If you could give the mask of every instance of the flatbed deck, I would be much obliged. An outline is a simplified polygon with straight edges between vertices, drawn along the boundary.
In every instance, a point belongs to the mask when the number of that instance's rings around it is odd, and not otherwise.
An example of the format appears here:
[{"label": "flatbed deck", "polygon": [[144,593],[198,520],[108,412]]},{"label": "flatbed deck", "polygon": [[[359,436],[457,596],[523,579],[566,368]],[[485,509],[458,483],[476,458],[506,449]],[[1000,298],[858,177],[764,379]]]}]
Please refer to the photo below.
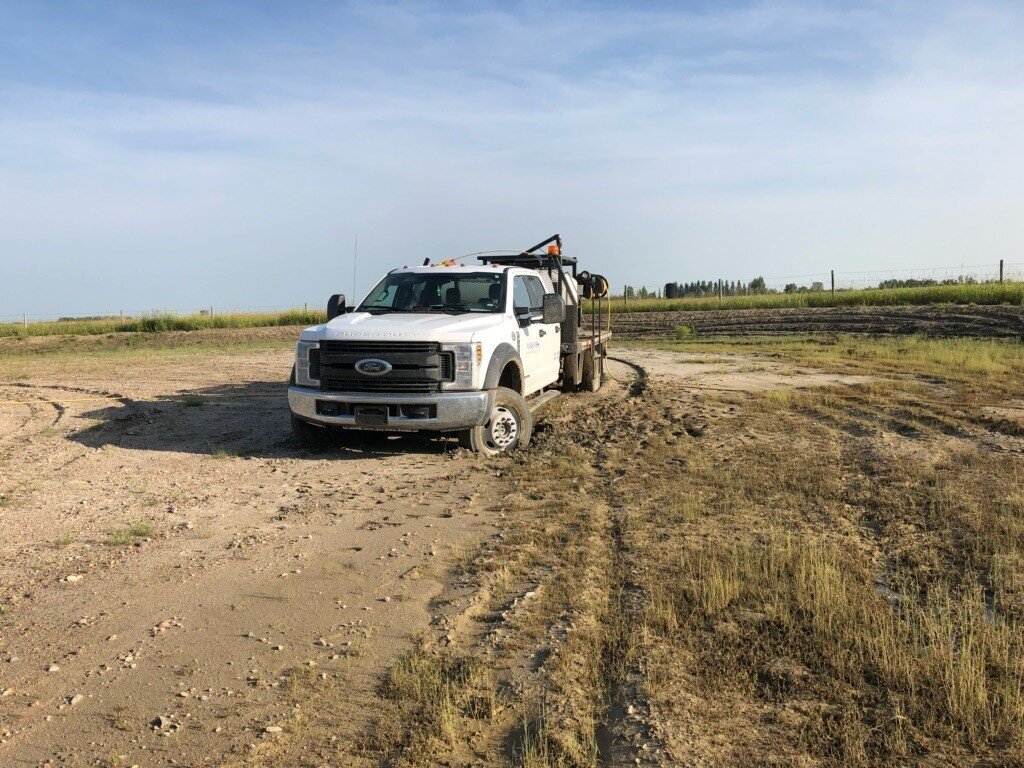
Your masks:
[{"label": "flatbed deck", "polygon": [[612,334],[610,330],[604,330],[593,334],[581,335],[579,340],[581,345],[584,350],[588,349],[596,345],[607,343],[610,339]]}]

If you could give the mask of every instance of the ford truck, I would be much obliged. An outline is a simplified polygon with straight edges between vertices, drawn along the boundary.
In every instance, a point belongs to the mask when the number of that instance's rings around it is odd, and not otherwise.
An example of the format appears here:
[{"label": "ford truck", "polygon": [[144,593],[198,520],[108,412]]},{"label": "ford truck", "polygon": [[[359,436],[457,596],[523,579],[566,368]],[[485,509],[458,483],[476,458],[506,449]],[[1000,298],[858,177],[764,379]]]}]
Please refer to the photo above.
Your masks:
[{"label": "ford truck", "polygon": [[577,260],[563,256],[558,234],[524,251],[480,255],[476,264],[458,264],[453,260],[391,270],[352,308],[339,293],[329,299],[327,323],[304,329],[298,342],[288,395],[293,433],[301,445],[320,446],[341,435],[356,440],[365,430],[451,432],[468,449],[492,456],[528,445],[536,410],[562,392],[599,389],[610,335],[606,279],[577,270]]}]

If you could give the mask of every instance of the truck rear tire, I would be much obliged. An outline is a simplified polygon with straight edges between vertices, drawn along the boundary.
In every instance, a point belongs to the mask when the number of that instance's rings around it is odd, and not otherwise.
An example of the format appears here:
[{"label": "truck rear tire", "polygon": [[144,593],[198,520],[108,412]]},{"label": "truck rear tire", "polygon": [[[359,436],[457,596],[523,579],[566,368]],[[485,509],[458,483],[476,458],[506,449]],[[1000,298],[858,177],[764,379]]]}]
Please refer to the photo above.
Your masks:
[{"label": "truck rear tire", "polygon": [[487,456],[493,456],[527,446],[532,434],[532,417],[526,401],[517,391],[504,387],[497,387],[490,416],[486,424],[470,428],[459,433],[459,442],[464,447]]},{"label": "truck rear tire", "polygon": [[583,353],[582,380],[580,387],[581,391],[596,392],[600,389],[602,383],[604,364],[604,358],[596,349],[592,348]]}]

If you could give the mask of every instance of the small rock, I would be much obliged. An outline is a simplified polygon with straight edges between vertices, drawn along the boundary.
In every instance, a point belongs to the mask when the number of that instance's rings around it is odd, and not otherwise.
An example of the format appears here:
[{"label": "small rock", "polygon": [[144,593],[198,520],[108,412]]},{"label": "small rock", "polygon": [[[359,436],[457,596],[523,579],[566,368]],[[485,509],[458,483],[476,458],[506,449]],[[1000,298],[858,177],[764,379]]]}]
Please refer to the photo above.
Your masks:
[{"label": "small rock", "polygon": [[54,673],[59,671],[60,670],[60,666],[56,664],[52,664],[48,667],[47,671],[50,673]]},{"label": "small rock", "polygon": [[283,732],[283,728],[279,726],[269,726],[265,728],[265,732],[269,734],[274,734]]},{"label": "small rock", "polygon": [[68,702],[70,706],[74,706],[84,700],[85,696],[80,693],[74,695],[69,698]]},{"label": "small rock", "polygon": [[85,577],[80,574],[70,574],[65,577],[65,581],[69,583],[75,583],[83,579]]}]

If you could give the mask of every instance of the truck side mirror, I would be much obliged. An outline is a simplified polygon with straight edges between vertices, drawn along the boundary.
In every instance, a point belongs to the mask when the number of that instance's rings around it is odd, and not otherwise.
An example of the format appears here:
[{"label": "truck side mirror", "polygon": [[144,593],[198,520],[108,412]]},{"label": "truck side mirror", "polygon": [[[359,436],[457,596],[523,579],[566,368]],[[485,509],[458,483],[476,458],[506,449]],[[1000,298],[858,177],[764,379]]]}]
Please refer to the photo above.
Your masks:
[{"label": "truck side mirror", "polygon": [[564,322],[566,314],[566,307],[565,302],[562,297],[557,294],[551,293],[543,295],[543,323],[548,324],[558,324]]},{"label": "truck side mirror", "polygon": [[327,318],[328,322],[339,316],[347,311],[346,306],[346,298],[344,294],[335,294],[330,297],[327,306]]}]

